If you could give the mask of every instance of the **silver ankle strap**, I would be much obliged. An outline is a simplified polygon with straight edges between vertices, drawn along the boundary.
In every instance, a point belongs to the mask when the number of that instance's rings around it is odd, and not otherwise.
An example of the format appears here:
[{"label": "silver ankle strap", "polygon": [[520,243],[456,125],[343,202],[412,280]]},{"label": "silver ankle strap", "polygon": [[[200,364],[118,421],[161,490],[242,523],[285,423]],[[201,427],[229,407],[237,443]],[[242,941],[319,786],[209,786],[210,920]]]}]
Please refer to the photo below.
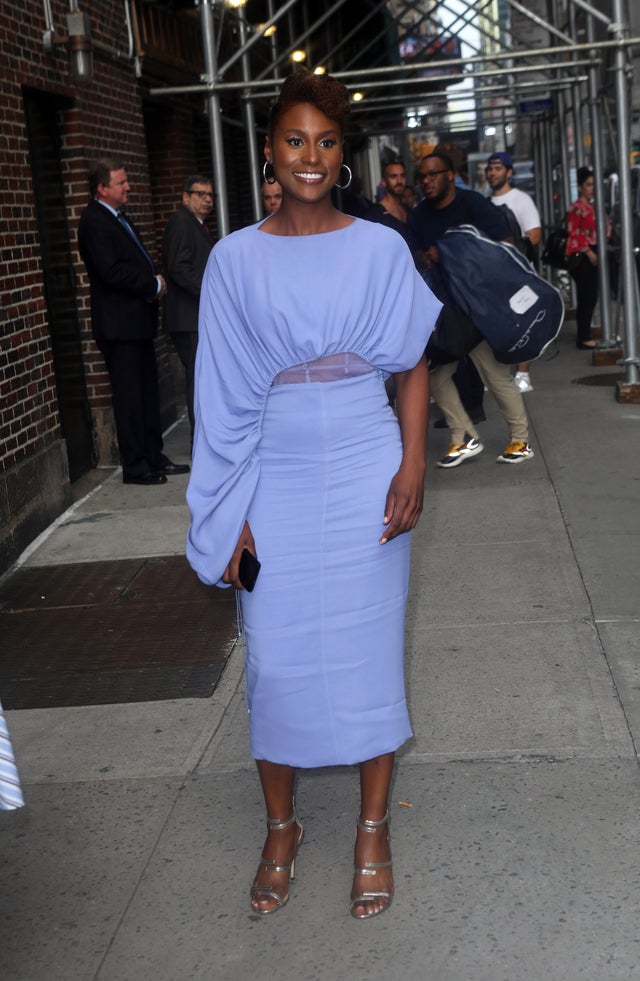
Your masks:
[{"label": "silver ankle strap", "polygon": [[359,815],[357,822],[357,827],[361,830],[371,833],[388,822],[389,818],[389,811],[388,808],[382,820],[374,821],[363,819]]},{"label": "silver ankle strap", "polygon": [[283,821],[276,819],[267,818],[267,827],[269,831],[273,830],[277,831],[286,829],[295,823],[297,819],[295,808],[289,818]]}]

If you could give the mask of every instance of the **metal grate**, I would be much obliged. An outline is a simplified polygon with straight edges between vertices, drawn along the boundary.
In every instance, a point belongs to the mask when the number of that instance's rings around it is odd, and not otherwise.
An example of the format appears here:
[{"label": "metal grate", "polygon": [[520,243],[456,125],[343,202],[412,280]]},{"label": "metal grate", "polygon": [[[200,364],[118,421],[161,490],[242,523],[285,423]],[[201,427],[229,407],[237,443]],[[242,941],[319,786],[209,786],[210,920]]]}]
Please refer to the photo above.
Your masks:
[{"label": "metal grate", "polygon": [[217,684],[236,637],[235,592],[207,587],[198,581],[183,556],[20,569],[0,589],[0,690],[5,709],[75,706],[190,697],[210,697]]}]

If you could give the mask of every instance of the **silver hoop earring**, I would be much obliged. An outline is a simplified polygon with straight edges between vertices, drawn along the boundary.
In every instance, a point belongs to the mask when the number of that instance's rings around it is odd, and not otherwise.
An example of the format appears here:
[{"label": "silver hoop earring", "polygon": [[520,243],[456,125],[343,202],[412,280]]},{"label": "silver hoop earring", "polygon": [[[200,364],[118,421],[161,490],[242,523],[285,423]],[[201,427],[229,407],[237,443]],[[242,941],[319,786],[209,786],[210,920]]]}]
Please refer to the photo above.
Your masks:
[{"label": "silver hoop earring", "polygon": [[[262,172],[263,176],[263,181],[268,184],[274,184],[276,181],[275,171],[273,165],[269,160],[265,160],[263,166]],[[268,175],[267,172],[267,168],[271,168]]]},{"label": "silver hoop earring", "polygon": [[335,187],[342,190],[347,189],[350,185],[352,181],[352,174],[351,170],[348,165],[343,163],[341,166],[341,171],[343,167],[348,175],[346,183],[342,184],[336,183]]}]

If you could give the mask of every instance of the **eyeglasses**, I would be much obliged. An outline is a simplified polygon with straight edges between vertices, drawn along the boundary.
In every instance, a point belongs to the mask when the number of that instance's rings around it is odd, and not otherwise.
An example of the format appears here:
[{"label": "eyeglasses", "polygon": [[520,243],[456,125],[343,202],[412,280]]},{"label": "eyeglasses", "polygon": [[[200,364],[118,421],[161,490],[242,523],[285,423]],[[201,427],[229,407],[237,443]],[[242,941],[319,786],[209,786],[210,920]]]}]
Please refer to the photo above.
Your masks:
[{"label": "eyeglasses", "polygon": [[190,190],[188,193],[191,195],[196,195],[201,198],[209,197],[213,198],[214,196],[213,192],[208,191],[196,190]]},{"label": "eyeglasses", "polygon": [[419,175],[421,182],[429,182],[433,180],[438,176],[445,173],[449,173],[448,169],[441,169],[428,172],[424,174]]}]

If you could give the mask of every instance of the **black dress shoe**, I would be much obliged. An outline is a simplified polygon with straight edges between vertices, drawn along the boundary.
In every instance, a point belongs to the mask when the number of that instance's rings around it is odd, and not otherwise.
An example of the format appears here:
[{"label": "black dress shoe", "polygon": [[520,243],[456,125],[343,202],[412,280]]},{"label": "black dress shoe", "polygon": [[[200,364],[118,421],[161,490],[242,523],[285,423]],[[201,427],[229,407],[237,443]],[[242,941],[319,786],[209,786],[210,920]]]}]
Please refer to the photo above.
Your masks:
[{"label": "black dress shoe", "polygon": [[151,485],[159,485],[167,482],[167,478],[163,473],[155,472],[148,472],[138,475],[123,475],[123,483],[128,484]]},{"label": "black dress shoe", "polygon": [[178,464],[168,461],[167,462],[155,468],[154,467],[154,472],[161,475],[171,476],[176,475],[185,474],[190,472],[190,466],[186,464]]}]

